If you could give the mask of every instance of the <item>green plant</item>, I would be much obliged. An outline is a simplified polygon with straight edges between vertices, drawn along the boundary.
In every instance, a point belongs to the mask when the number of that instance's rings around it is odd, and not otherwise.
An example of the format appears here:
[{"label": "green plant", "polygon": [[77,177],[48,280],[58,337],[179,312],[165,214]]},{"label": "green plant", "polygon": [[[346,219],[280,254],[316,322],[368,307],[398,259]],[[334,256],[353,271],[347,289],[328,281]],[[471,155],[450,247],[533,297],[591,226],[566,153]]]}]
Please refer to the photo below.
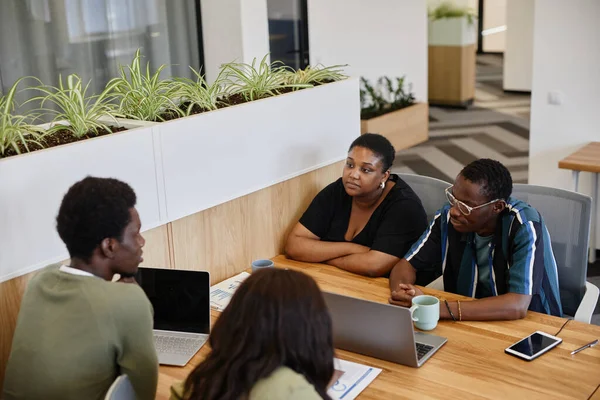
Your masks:
[{"label": "green plant", "polygon": [[286,83],[296,85],[310,85],[312,86],[341,80],[347,78],[342,69],[345,65],[337,65],[326,67],[321,66],[323,65],[318,65],[315,67],[308,66],[303,70],[300,69],[295,71],[291,70],[286,70]]},{"label": "green plant", "polygon": [[0,156],[2,156],[11,149],[17,154],[21,154],[21,146],[29,153],[29,145],[34,144],[40,147],[43,147],[39,140],[42,138],[43,130],[28,122],[28,118],[23,115],[12,115],[15,108],[15,104],[14,97],[16,93],[18,84],[26,77],[17,80],[4,96],[0,95]]},{"label": "green plant", "polygon": [[203,111],[209,111],[218,109],[222,102],[218,99],[222,96],[224,90],[223,85],[223,70],[221,70],[215,81],[209,85],[200,71],[195,70],[194,68],[190,67],[193,73],[196,77],[196,80],[185,78],[177,78],[174,83],[174,90],[180,101],[180,108],[186,117],[193,113],[194,108],[199,108]]},{"label": "green plant", "polygon": [[[51,126],[47,130],[48,134],[63,130],[69,131],[75,137],[79,139],[89,134],[96,134],[101,130],[111,131],[109,127],[102,119],[112,119],[116,125],[115,107],[111,102],[111,97],[106,90],[98,95],[87,95],[91,80],[84,86],[80,77],[75,74],[67,75],[66,86],[63,82],[63,78],[59,76],[58,87],[43,85],[32,88],[44,94],[28,101],[40,101],[41,110],[54,116]],[[47,102],[55,105],[57,109],[45,108]],[[65,120],[67,124],[56,123]]]},{"label": "green plant", "polygon": [[117,99],[119,106],[119,113],[128,118],[149,121],[163,121],[162,115],[167,109],[182,115],[183,113],[172,100],[176,95],[176,88],[171,80],[161,80],[160,75],[166,65],[162,65],[152,74],[150,70],[150,62],[146,63],[145,74],[141,66],[141,59],[140,48],[135,54],[130,66],[119,66],[120,76],[109,81],[106,87],[106,92]]},{"label": "green plant", "polygon": [[429,11],[429,18],[434,21],[446,18],[451,18],[466,17],[469,24],[473,24],[474,20],[478,18],[474,10],[468,7],[460,7],[456,5],[449,1],[445,1],[432,10]]},{"label": "green plant", "polygon": [[266,54],[257,66],[254,58],[252,64],[236,63],[231,63],[223,65],[224,81],[229,95],[239,94],[243,97],[245,101],[251,101],[280,94],[281,90],[287,88],[305,88],[313,86],[306,84],[292,84],[285,82],[288,74],[286,69],[281,62],[268,63],[266,58],[270,55]]},{"label": "green plant", "polygon": [[387,77],[382,77],[378,79],[376,86],[371,85],[367,79],[361,78],[360,98],[361,104],[361,119],[368,119],[390,112],[407,107],[415,103],[415,98],[410,86],[405,91],[405,77],[399,77],[394,80]]}]

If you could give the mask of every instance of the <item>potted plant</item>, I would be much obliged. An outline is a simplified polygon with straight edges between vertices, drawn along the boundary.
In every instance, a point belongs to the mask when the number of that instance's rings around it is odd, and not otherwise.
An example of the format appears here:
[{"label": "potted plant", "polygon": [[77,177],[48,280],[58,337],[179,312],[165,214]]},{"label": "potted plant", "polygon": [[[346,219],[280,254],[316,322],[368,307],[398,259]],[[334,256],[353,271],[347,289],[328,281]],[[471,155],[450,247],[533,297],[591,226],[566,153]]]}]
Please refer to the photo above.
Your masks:
[{"label": "potted plant", "polygon": [[[347,78],[342,69],[345,65],[337,65],[326,67],[318,65],[315,67],[307,66],[304,70],[300,69],[295,71],[292,69],[286,71],[286,76],[285,80],[288,84],[299,85],[305,85],[316,86],[341,80]],[[297,86],[292,89],[297,90],[304,87],[297,87]]]},{"label": "potted plant", "polygon": [[130,119],[159,122],[175,117],[183,116],[183,112],[174,101],[177,96],[177,86],[169,79],[164,80],[159,77],[166,65],[161,65],[155,72],[151,74],[149,61],[146,65],[145,72],[141,65],[141,54],[139,48],[135,54],[130,66],[120,66],[119,77],[114,78],[108,82],[105,90],[110,96],[114,96],[118,102],[118,111],[121,116]]},{"label": "potted plant", "polygon": [[428,139],[428,104],[416,102],[410,86],[406,90],[404,77],[392,79],[387,77],[380,77],[374,86],[367,79],[361,78],[360,98],[361,102],[361,134],[368,133],[378,133],[386,137],[392,144],[397,151],[411,147]]},{"label": "potted plant", "polygon": [[223,70],[221,70],[215,81],[211,84],[207,83],[201,71],[190,67],[191,70],[196,77],[195,81],[188,78],[175,78],[174,85],[174,90],[179,100],[179,108],[183,114],[177,115],[174,113],[173,117],[188,116],[209,111],[214,111],[225,105],[221,98],[224,94]]},{"label": "potted plant", "polygon": [[[98,95],[89,95],[88,91],[91,81],[84,86],[80,77],[76,74],[72,74],[67,77],[65,85],[61,76],[57,87],[45,85],[40,82],[40,86],[31,88],[42,93],[27,102],[39,102],[42,115],[48,115],[52,117],[52,121],[44,126],[45,134],[43,140],[47,148],[119,132],[127,129],[116,120],[116,109],[109,94],[106,90]],[[49,109],[49,104],[54,106]]]},{"label": "potted plant", "polygon": [[[87,175],[114,177],[130,184],[138,195],[138,208],[146,230],[156,227],[345,159],[345,147],[359,134],[359,85],[357,79],[342,79],[341,72],[327,67],[317,67],[299,72],[268,63],[265,58],[248,65],[236,63],[223,67],[222,74],[216,83],[209,86],[199,70],[193,80],[160,79],[161,68],[153,72],[147,64],[144,69],[139,51],[130,65],[121,68],[120,75],[108,84],[105,91],[96,96],[89,96],[89,86],[75,75],[60,80],[56,87],[38,85],[35,95],[53,121],[45,126],[34,126],[31,113],[22,117],[9,114],[14,108],[14,88],[1,102],[0,138],[11,150],[17,142],[19,152],[30,151],[35,143],[46,146],[42,139],[64,131],[64,135],[82,140],[12,157],[0,158],[0,177],[5,195],[0,197],[4,219],[0,225],[0,279],[7,279],[66,258],[64,248],[53,227],[56,210],[69,185]],[[116,120],[120,126],[137,128],[117,133],[103,134]],[[32,251],[30,242],[41,243]]]},{"label": "potted plant", "polygon": [[225,75],[224,80],[227,94],[223,97],[223,102],[229,105],[233,105],[279,95],[296,89],[311,88],[313,84],[301,83],[293,83],[288,80],[288,74],[286,69],[281,62],[268,63],[267,60],[268,54],[256,65],[256,57],[251,64],[239,63],[231,63],[223,65],[223,71]]},{"label": "potted plant", "polygon": [[[210,92],[208,105],[213,111],[194,114],[155,125],[161,145],[161,163],[166,184],[166,202],[168,219],[177,219],[249,193],[311,168],[312,165],[337,161],[343,154],[341,142],[351,142],[358,133],[359,116],[351,111],[353,106],[358,111],[358,82],[354,79],[345,79],[339,68],[315,67],[299,72],[285,68],[278,63],[269,63],[264,56],[260,62],[255,59],[251,64],[235,63],[225,64],[217,81],[222,89],[211,88],[199,78],[200,85]],[[225,183],[240,172],[240,165],[255,171],[232,184]],[[217,166],[218,173],[207,173],[207,166]],[[180,90],[181,99],[191,99]],[[203,185],[190,185],[189,182],[201,182]],[[237,162],[222,162],[226,159]],[[182,180],[182,170],[186,178]]]},{"label": "potted plant", "polygon": [[[160,219],[153,136],[151,127],[141,127],[133,121],[123,123],[115,121],[112,104],[106,92],[96,96],[89,96],[89,84],[84,85],[78,75],[70,75],[65,80],[59,79],[58,87],[47,86],[36,80],[41,85],[28,88],[39,95],[28,101],[40,102],[41,112],[51,116],[52,122],[33,126],[33,121],[43,115],[37,110],[24,116],[10,115],[10,111],[14,108],[14,95],[18,81],[0,101],[1,106],[0,125],[0,181],[2,185],[0,207],[3,211],[3,221],[0,227],[0,279],[24,268],[28,271],[64,259],[64,247],[56,235],[54,219],[62,197],[73,183],[88,175],[118,178],[132,185],[139,197],[139,210],[146,225],[150,227],[159,225]],[[33,251],[30,245],[32,241],[39,244]],[[137,128],[114,134],[126,128]]]},{"label": "potted plant", "polygon": [[477,17],[474,11],[467,7],[458,7],[451,2],[447,1],[429,11],[428,38],[429,73],[428,96],[430,104],[457,106],[465,107],[473,103],[475,89],[475,67],[476,33],[475,21]]},{"label": "potted plant", "polygon": [[42,139],[43,130],[29,122],[29,118],[23,115],[13,114],[15,107],[14,97],[17,91],[17,86],[24,78],[19,78],[13,85],[5,95],[0,96],[0,159],[9,156],[31,151],[39,148],[43,148]]}]

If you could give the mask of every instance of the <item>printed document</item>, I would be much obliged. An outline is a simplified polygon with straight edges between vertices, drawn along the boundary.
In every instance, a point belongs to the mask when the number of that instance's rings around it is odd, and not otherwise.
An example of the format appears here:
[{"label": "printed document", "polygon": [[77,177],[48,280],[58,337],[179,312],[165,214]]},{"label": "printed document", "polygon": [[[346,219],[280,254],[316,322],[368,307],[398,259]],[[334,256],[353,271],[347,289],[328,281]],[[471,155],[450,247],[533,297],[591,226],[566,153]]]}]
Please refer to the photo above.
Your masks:
[{"label": "printed document", "polygon": [[211,308],[220,312],[222,312],[228,304],[235,291],[246,278],[250,276],[250,274],[246,272],[241,272],[241,273],[217,284],[212,286],[210,289],[210,298]]},{"label": "printed document", "polygon": [[335,358],[334,361],[335,372],[334,376],[339,376],[335,382],[328,391],[328,395],[335,400],[353,400],[383,371],[380,369]]}]

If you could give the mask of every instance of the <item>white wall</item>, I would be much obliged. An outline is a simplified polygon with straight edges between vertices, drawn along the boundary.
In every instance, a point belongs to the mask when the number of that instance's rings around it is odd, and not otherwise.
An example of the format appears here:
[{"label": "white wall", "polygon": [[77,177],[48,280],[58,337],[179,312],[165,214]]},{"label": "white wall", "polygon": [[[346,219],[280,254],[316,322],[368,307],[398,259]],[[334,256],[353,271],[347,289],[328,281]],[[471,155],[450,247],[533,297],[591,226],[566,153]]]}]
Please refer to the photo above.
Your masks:
[{"label": "white wall", "polygon": [[256,57],[260,61],[266,54],[270,52],[267,4],[266,0],[241,0],[242,8],[241,16],[242,28],[243,56],[244,62],[249,63]]},{"label": "white wall", "polygon": [[504,75],[503,84],[505,90],[531,91],[533,64],[533,42],[534,0],[507,0],[506,17],[507,30],[504,57]]},{"label": "white wall", "polygon": [[353,76],[364,76],[371,81],[385,75],[392,77],[406,75],[407,82],[412,83],[417,100],[427,101],[427,7],[425,1],[407,0],[308,0],[308,13],[310,60],[311,65],[321,63],[325,65],[348,64],[347,72]]},{"label": "white wall", "polygon": [[[600,58],[600,47],[597,42],[600,37],[600,0],[535,0],[533,73],[529,179],[530,183],[568,189],[572,189],[571,171],[558,169],[558,161],[591,141],[600,141],[600,76],[599,72]],[[547,99],[549,91],[556,91],[562,92],[563,104],[558,106],[548,104]],[[580,191],[590,193],[591,179],[590,174],[581,173]],[[596,247],[600,249],[600,236],[597,235]]]},{"label": "white wall", "polygon": [[251,63],[255,57],[260,61],[269,51],[269,44],[267,6],[266,0],[202,0],[201,4],[205,67],[207,79],[211,81],[215,79],[222,64],[234,61],[247,63]]}]

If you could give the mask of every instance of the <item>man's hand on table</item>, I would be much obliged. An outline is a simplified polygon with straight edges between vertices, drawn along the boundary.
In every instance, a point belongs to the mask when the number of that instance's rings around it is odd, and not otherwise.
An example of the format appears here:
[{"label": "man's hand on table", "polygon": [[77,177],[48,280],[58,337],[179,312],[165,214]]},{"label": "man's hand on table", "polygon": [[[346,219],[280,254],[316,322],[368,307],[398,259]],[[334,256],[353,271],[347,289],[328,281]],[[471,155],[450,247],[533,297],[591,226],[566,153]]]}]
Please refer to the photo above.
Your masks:
[{"label": "man's hand on table", "polygon": [[406,307],[411,307],[412,303],[412,299],[416,296],[423,295],[422,291],[413,285],[409,284],[399,284],[397,288],[391,292],[391,298],[389,299],[389,303],[394,305]]}]

